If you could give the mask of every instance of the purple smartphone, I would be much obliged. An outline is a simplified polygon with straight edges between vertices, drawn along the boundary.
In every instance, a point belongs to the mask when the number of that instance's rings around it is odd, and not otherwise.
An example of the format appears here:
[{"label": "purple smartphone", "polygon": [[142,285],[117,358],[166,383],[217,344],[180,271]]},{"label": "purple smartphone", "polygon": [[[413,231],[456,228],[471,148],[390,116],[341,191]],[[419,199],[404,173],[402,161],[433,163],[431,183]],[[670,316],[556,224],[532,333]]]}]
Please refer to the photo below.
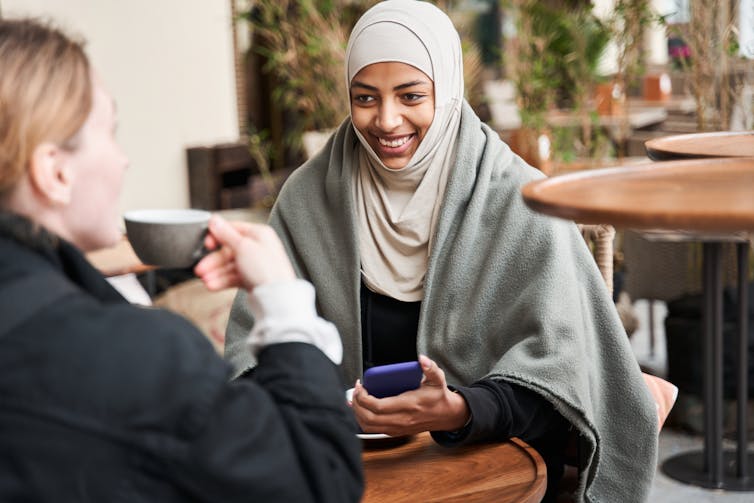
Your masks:
[{"label": "purple smartphone", "polygon": [[420,365],[417,361],[404,362],[373,367],[366,370],[363,377],[363,385],[370,394],[378,398],[382,398],[397,395],[404,392],[418,388],[421,382],[423,374]]}]

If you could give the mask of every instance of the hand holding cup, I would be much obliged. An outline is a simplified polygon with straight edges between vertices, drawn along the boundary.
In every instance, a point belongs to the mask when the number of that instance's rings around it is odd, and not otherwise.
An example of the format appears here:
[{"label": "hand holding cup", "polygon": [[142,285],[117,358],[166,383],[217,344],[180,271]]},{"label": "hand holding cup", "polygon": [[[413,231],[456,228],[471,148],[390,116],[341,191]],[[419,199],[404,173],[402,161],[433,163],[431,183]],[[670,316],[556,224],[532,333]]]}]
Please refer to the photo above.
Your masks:
[{"label": "hand holding cup", "polygon": [[208,289],[215,290],[236,287],[241,287],[249,291],[258,286],[272,282],[293,280],[296,276],[283,246],[275,231],[267,225],[242,222],[229,222],[216,215],[209,220],[209,232],[204,241],[204,246],[213,251],[199,262],[194,269],[195,274],[203,280]]}]

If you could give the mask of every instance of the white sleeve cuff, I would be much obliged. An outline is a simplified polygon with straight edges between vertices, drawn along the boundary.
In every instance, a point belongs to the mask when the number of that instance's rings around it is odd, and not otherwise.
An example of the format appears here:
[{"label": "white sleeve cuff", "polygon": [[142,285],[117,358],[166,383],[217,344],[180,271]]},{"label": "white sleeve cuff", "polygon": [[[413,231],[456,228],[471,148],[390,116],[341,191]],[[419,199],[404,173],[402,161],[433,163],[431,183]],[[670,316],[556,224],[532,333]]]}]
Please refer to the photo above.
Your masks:
[{"label": "white sleeve cuff", "polygon": [[248,344],[255,357],[267,345],[289,342],[303,342],[316,346],[336,364],[340,364],[342,357],[342,346],[338,332],[334,325],[319,317],[316,312],[314,287],[307,281],[297,279],[295,280],[266,284],[255,288],[248,296],[250,308],[255,320],[255,324],[248,338]]}]

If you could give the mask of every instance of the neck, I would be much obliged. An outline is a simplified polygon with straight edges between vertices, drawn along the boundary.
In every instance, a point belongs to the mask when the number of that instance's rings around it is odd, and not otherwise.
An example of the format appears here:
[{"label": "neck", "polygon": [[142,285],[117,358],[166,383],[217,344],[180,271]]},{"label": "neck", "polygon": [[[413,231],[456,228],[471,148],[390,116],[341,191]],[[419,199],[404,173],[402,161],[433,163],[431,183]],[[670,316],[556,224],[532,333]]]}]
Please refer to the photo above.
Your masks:
[{"label": "neck", "polygon": [[23,180],[9,193],[3,196],[0,200],[0,209],[26,218],[36,226],[42,227],[54,234],[70,241],[70,237],[63,223],[60,211],[52,207],[36,193],[30,185],[27,180]]}]

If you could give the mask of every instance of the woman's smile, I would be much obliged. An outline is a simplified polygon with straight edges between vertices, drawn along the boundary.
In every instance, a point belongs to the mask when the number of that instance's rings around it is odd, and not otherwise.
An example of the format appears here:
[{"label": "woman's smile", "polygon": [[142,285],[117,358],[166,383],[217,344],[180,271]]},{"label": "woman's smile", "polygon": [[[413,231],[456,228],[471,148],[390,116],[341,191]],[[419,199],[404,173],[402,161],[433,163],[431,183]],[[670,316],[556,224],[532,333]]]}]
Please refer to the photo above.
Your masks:
[{"label": "woman's smile", "polygon": [[387,136],[372,135],[372,137],[377,139],[377,148],[375,150],[380,157],[401,156],[405,154],[413,145],[415,142],[416,134],[412,134],[397,136],[393,135]]}]

